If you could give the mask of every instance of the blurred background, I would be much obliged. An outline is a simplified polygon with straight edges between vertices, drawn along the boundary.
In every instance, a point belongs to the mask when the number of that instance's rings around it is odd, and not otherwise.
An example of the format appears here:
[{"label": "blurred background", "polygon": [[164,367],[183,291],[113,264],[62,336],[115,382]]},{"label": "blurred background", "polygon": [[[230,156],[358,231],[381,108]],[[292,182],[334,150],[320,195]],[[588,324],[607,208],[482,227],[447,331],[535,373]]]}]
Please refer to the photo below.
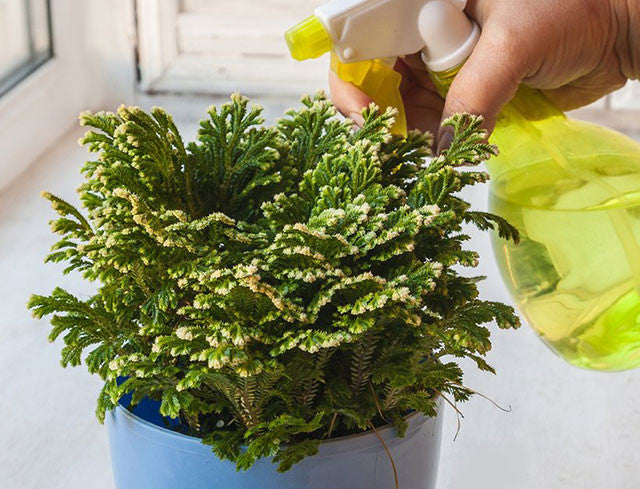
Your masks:
[{"label": "blurred background", "polygon": [[[39,194],[44,188],[76,203],[75,189],[80,182],[79,169],[88,154],[75,143],[83,131],[77,127],[77,114],[86,108],[115,110],[121,103],[165,107],[174,115],[185,138],[192,138],[207,106],[240,91],[263,105],[270,122],[296,103],[302,94],[326,88],[327,58],[299,64],[289,59],[282,32],[309,14],[321,0],[0,0],[0,487],[8,489],[113,489],[106,432],[92,414],[100,382],[80,368],[66,371],[58,367],[59,346],[47,344],[48,325],[32,320],[24,306],[31,292],[46,293],[58,284],[77,292],[92,290],[75,275],[61,277],[61,267],[41,263],[53,240],[46,223],[53,215]],[[452,409],[446,413],[438,487],[444,489],[480,488],[556,489],[601,488],[632,489],[639,487],[637,441],[640,437],[640,373],[602,374],[577,370],[558,359],[526,327],[515,333],[494,332],[494,348],[488,357],[499,373],[495,376],[478,373],[469,365],[466,383],[511,410],[504,413],[479,396],[460,408],[465,416],[456,439],[457,421]],[[573,114],[640,137],[640,84],[631,83],[618,92]],[[482,252],[481,272],[489,277],[482,288],[485,299],[510,301],[496,270],[488,236],[474,232],[472,245]],[[479,208],[486,207],[486,188],[478,187],[466,196]]]}]

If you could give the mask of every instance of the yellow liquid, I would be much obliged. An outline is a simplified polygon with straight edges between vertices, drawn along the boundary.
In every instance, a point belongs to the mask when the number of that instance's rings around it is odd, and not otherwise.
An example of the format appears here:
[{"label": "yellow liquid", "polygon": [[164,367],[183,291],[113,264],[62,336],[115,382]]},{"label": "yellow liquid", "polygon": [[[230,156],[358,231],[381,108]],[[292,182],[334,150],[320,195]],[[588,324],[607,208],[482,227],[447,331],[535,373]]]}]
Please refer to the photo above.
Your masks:
[{"label": "yellow liquid", "polygon": [[636,155],[598,155],[597,157],[569,160],[560,164],[554,161],[544,161],[502,174],[491,186],[490,209],[508,220],[521,231],[521,242],[518,246],[494,236],[494,249],[503,278],[523,315],[550,348],[573,365],[585,368],[614,371],[640,367],[640,158]]}]

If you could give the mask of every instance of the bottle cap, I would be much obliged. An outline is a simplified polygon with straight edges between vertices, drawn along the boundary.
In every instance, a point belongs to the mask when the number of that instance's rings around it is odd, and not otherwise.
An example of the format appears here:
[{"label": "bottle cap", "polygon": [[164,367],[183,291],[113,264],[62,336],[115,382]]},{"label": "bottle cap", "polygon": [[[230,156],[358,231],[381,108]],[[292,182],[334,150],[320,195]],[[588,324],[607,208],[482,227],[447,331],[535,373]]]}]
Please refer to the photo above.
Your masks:
[{"label": "bottle cap", "polygon": [[332,47],[332,42],[328,32],[319,18],[315,16],[311,16],[287,31],[285,37],[288,47],[293,58],[299,61],[305,60],[311,58],[316,58],[330,51]]},{"label": "bottle cap", "polygon": [[464,62],[470,56],[478,41],[481,33],[478,25],[467,17],[463,10],[466,2],[457,0],[432,0],[425,3],[418,16],[418,27],[425,46],[422,50],[422,58],[430,72],[443,72],[457,67]]}]

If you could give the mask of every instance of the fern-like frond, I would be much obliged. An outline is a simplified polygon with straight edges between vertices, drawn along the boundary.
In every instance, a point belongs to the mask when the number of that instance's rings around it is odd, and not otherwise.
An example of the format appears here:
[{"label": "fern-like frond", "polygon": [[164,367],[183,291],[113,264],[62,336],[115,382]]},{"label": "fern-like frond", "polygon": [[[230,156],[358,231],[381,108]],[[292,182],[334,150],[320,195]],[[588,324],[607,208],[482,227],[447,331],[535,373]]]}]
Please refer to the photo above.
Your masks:
[{"label": "fern-like frond", "polygon": [[495,153],[477,116],[457,115],[445,122],[455,133],[450,149],[431,159],[432,136],[413,131],[405,138],[391,134],[394,111],[380,112],[374,104],[363,110],[364,127],[355,133],[323,94],[304,98],[300,109],[290,111],[273,126],[265,126],[261,108],[236,93],[227,104],[209,109],[195,140],[186,144],[170,115],[160,108],[122,107],[116,112],[83,113],[81,123],[90,129],[81,141],[95,156],[83,166],[84,181],[78,190],[82,209],[45,192],[57,216],[50,225],[59,238],[47,258],[95,283],[95,291],[83,298],[60,288],[31,298],[28,305],[37,318],[50,317],[50,341],[62,340],[61,363],[72,367],[83,363],[105,381],[95,410],[99,420],[127,394],[133,406],[148,397],[160,401],[160,412],[184,433],[202,437],[218,456],[244,469],[267,456],[283,471],[316,452],[323,438],[354,434],[392,421],[401,436],[408,429],[404,416],[409,409],[434,416],[438,394],[459,402],[473,394],[462,386],[462,370],[452,359],[468,358],[483,370],[492,371],[484,356],[491,346],[488,322],[504,328],[518,327],[518,320],[510,306],[479,299],[478,278],[459,273],[462,267],[477,267],[480,255],[468,248],[467,223],[517,241],[517,231],[501,217],[473,210],[463,196],[466,186],[484,183],[489,177],[475,166]]}]

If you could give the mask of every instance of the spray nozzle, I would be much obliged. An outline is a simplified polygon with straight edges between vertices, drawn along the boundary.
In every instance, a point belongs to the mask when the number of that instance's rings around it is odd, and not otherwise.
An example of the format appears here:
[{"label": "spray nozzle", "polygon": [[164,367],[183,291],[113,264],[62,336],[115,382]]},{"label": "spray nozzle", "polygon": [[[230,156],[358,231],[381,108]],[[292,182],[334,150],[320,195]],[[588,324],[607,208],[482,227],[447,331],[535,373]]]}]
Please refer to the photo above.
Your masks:
[{"label": "spray nozzle", "polygon": [[285,33],[285,37],[288,47],[293,58],[300,61],[312,58],[316,58],[330,51],[332,47],[332,40],[320,19],[314,15],[309,17],[290,29]]},{"label": "spray nozzle", "polygon": [[392,105],[399,110],[394,131],[406,135],[406,126],[400,91],[401,76],[393,68],[396,57],[420,52],[427,67],[431,72],[444,72],[457,67],[465,61],[473,49],[479,37],[480,30],[463,12],[467,0],[333,0],[315,9],[315,14],[287,31],[285,37],[292,57],[297,60],[316,58],[329,51],[333,52],[332,69],[340,78],[353,84],[370,96],[382,110]]}]

